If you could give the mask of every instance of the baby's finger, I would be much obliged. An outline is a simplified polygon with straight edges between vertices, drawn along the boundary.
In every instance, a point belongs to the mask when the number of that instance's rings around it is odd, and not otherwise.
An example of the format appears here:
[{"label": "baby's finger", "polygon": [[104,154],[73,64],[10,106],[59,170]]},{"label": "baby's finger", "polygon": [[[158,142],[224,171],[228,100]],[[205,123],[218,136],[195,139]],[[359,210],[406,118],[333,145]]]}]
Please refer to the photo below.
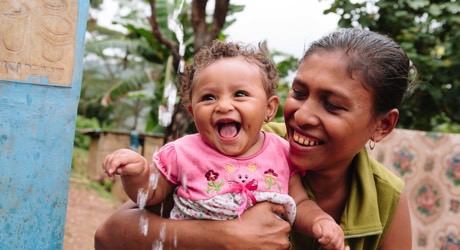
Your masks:
[{"label": "baby's finger", "polygon": [[114,180],[115,178],[114,174],[112,173],[116,170],[112,170],[111,168],[104,168],[104,171],[108,178],[109,176],[109,179]]},{"label": "baby's finger", "polygon": [[318,240],[318,242],[322,245],[324,249],[333,250],[343,250],[345,247],[343,239],[339,237],[333,238],[324,237]]},{"label": "baby's finger", "polygon": [[109,154],[104,160],[102,166],[104,170],[104,171],[111,180],[114,180],[115,178],[115,174],[117,173],[117,169],[119,169],[122,165],[122,163],[119,158],[118,158],[113,154]]},{"label": "baby's finger", "polygon": [[312,231],[314,237],[318,239],[321,239],[324,235],[323,229],[319,223],[315,223],[313,226]]},{"label": "baby's finger", "polygon": [[319,243],[326,249],[330,249],[331,245],[333,245],[331,238],[327,235],[323,235],[322,237],[318,239],[318,243]]}]

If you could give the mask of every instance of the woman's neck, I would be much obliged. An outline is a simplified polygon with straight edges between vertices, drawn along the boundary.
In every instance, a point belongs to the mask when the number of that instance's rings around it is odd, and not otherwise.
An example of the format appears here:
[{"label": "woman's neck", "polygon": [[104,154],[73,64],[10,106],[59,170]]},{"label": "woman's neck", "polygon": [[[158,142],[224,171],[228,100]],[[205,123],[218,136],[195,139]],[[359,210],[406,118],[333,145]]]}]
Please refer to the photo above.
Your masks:
[{"label": "woman's neck", "polygon": [[349,167],[336,169],[319,172],[306,172],[305,178],[311,191],[313,192],[317,203],[323,210],[334,218],[338,222],[339,222],[349,194],[351,182],[351,168]]}]

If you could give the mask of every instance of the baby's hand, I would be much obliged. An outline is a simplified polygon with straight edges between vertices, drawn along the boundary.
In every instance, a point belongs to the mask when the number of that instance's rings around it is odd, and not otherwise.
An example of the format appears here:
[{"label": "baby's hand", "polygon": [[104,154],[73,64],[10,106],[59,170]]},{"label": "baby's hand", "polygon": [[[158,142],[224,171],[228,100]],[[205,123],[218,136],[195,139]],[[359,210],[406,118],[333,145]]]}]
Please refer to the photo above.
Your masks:
[{"label": "baby's hand", "polygon": [[108,155],[105,158],[102,165],[103,169],[111,180],[114,180],[115,174],[124,175],[138,175],[142,173],[148,166],[147,160],[141,155],[134,151],[127,149],[119,149]]},{"label": "baby's hand", "polygon": [[344,237],[344,233],[340,227],[333,219],[325,218],[326,219],[321,219],[317,221],[313,226],[313,232],[314,236],[323,247],[325,249],[342,250],[346,250],[350,248],[345,246]]}]

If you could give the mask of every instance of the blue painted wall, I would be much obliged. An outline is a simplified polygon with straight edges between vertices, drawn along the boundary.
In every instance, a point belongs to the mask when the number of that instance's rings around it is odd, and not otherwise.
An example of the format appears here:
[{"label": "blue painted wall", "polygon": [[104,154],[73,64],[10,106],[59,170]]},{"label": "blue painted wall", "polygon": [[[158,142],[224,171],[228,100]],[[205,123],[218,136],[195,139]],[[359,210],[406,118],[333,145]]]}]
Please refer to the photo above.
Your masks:
[{"label": "blue painted wall", "polygon": [[89,5],[89,0],[78,0],[78,15],[74,67],[71,86],[58,86],[23,82],[3,81],[0,74],[0,249],[62,249],[67,205],[76,115],[81,86],[85,31]]}]

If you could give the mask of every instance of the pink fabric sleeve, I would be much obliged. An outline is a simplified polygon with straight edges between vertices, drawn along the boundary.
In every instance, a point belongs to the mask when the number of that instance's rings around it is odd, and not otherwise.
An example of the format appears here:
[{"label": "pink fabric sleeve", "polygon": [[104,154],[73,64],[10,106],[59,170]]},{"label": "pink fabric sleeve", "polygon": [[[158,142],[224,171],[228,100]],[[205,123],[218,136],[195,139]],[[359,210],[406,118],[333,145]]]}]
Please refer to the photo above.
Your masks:
[{"label": "pink fabric sleeve", "polygon": [[162,173],[165,178],[174,185],[178,185],[178,173],[177,156],[174,144],[174,141],[163,146],[153,157],[153,161],[160,173]]}]

